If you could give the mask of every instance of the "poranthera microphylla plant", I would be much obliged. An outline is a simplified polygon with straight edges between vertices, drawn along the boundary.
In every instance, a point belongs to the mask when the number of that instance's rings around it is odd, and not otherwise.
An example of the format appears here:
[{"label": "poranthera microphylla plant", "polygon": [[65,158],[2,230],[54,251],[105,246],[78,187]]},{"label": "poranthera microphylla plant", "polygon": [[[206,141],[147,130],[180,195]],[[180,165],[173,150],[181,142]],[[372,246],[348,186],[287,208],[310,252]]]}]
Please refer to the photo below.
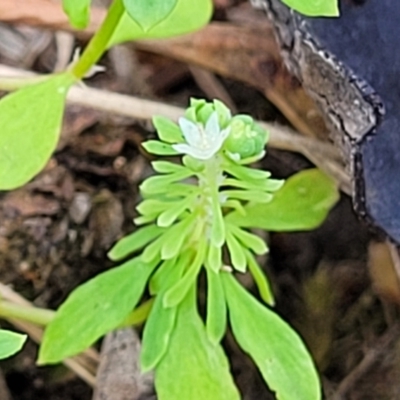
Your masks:
[{"label": "poranthera microphylla plant", "polygon": [[[143,145],[148,152],[160,156],[182,157],[182,162],[158,160],[151,163],[157,175],[147,178],[140,187],[143,200],[137,207],[139,215],[134,221],[140,228],[117,243],[108,254],[112,260],[119,261],[135,255],[121,266],[102,274],[75,290],[60,308],[46,330],[39,356],[39,363],[57,362],[84,349],[109,330],[127,324],[131,310],[135,308],[147,287],[152,298],[140,306],[149,310],[143,333],[143,346],[140,360],[143,371],[154,370],[157,393],[160,399],[240,399],[239,394],[229,373],[229,365],[220,343],[227,330],[228,318],[234,335],[240,346],[253,358],[271,389],[282,399],[320,399],[319,381],[310,356],[301,340],[291,328],[266,306],[273,304],[273,297],[267,280],[255,257],[268,251],[263,240],[243,227],[243,217],[249,216],[248,211],[271,202],[276,191],[282,190],[283,181],[271,179],[270,173],[247,166],[265,156],[264,148],[269,135],[248,116],[240,115],[232,117],[230,112],[220,101],[193,100],[178,124],[159,116],[153,119],[159,139],[147,141]],[[206,318],[204,322],[199,316],[197,302],[198,275],[204,270],[207,282]],[[253,297],[238,283],[235,274],[248,272],[252,275],[264,304]]]},{"label": "poranthera microphylla plant", "polygon": [[[229,364],[220,343],[229,326],[240,347],[253,358],[269,386],[281,400],[320,399],[320,386],[312,360],[299,336],[270,309],[274,301],[267,279],[256,257],[267,252],[266,244],[248,229],[285,230],[312,229],[320,224],[338,197],[335,188],[330,180],[317,171],[306,171],[288,180],[284,187],[282,181],[271,179],[268,172],[251,168],[250,164],[262,158],[268,134],[248,116],[234,115],[219,101],[193,100],[178,124],[159,116],[153,120],[159,139],[146,142],[144,148],[154,155],[173,157],[173,161],[158,160],[151,163],[158,175],[148,178],[140,187],[143,199],[137,208],[140,215],[135,221],[140,228],[116,244],[108,256],[117,262],[135,256],[119,266],[98,276],[74,290],[55,315],[47,312],[37,319],[48,325],[39,354],[39,364],[58,362],[83,350],[112,329],[145,321],[141,362],[143,371],[154,370],[158,398],[162,400],[191,399],[228,400],[241,398],[229,372]],[[114,0],[102,25],[80,57],[64,73],[26,80],[0,80],[0,89],[21,89],[0,101],[2,132],[0,139],[0,189],[7,190],[23,185],[44,166],[57,144],[66,96],[70,87],[88,74],[109,46],[125,40],[171,36],[196,29],[205,24],[211,15],[211,0],[163,0],[148,2],[133,0]],[[88,24],[90,0],[63,0],[64,8],[75,26],[81,28]],[[23,335],[0,330],[0,358],[7,357],[20,349],[25,339]],[[197,302],[198,278],[203,271],[207,280],[206,314],[204,322],[199,316]],[[261,302],[239,284],[236,275],[249,272],[257,285]],[[29,132],[22,146],[14,137]],[[35,311],[30,309],[29,321],[35,320]],[[150,298],[141,302],[147,288]],[[19,317],[25,319],[27,312],[20,310]],[[310,182],[317,190],[310,192]]]}]

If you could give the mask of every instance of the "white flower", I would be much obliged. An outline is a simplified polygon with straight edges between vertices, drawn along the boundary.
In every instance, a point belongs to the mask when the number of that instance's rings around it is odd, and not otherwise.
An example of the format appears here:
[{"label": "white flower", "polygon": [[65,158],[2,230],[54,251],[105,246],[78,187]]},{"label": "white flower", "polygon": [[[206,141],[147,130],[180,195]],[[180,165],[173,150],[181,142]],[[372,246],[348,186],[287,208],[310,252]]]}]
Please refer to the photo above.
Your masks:
[{"label": "white flower", "polygon": [[221,130],[219,124],[217,112],[213,112],[207,121],[205,127],[199,123],[195,123],[183,117],[178,120],[179,124],[186,142],[173,145],[173,149],[180,153],[186,154],[200,160],[208,160],[220,150],[224,141],[227,137],[230,131],[229,127],[225,129]]}]

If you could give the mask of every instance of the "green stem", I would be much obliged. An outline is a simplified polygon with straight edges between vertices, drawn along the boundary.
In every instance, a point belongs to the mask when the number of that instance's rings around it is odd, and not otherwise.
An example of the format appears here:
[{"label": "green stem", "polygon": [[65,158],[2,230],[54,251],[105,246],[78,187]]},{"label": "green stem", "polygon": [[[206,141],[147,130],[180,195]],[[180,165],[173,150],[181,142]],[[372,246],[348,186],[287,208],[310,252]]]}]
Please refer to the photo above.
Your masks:
[{"label": "green stem", "polygon": [[[48,309],[18,305],[7,301],[0,301],[0,317],[6,319],[16,319],[33,323],[40,326],[46,326],[52,322],[55,316],[56,312],[52,310]],[[155,299],[150,299],[138,307],[129,314],[120,325],[120,328],[124,327],[140,325],[146,320],[151,310],[154,300]]]},{"label": "green stem", "polygon": [[18,319],[36,324],[41,326],[45,326],[49,324],[53,319],[55,315],[55,312],[51,310],[32,307],[23,306],[12,303],[5,301],[0,301],[0,316],[4,318],[13,318]]},{"label": "green stem", "polygon": [[108,44],[124,13],[124,8],[122,0],[114,0],[109,9],[105,19],[99,29],[92,38],[79,59],[72,69],[72,73],[79,79],[83,79],[85,75],[89,72],[93,65],[95,65],[101,57],[107,48]]},{"label": "green stem", "polygon": [[146,321],[147,318],[150,312],[154,302],[154,298],[148,300],[142,304],[130,313],[119,326],[119,328],[122,328],[132,326],[136,326],[141,324]]}]

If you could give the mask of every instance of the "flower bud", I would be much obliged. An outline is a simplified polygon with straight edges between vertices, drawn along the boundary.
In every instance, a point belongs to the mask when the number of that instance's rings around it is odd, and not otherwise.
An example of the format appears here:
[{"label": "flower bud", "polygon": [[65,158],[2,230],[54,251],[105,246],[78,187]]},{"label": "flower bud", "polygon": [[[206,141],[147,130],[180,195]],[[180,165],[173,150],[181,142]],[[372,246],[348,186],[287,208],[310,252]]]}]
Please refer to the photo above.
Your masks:
[{"label": "flower bud", "polygon": [[233,154],[239,154],[241,159],[243,159],[258,155],[263,151],[268,138],[267,132],[265,130],[255,123],[251,117],[244,115],[237,115],[231,119],[229,135],[225,141],[223,148]]},{"label": "flower bud", "polygon": [[218,117],[218,122],[221,129],[225,129],[231,120],[231,113],[229,109],[219,100],[215,100],[212,102],[208,102],[203,99],[196,99],[192,98],[190,101],[190,106],[185,113],[185,117],[193,122],[198,123],[205,125],[209,119],[213,112],[216,112]]}]

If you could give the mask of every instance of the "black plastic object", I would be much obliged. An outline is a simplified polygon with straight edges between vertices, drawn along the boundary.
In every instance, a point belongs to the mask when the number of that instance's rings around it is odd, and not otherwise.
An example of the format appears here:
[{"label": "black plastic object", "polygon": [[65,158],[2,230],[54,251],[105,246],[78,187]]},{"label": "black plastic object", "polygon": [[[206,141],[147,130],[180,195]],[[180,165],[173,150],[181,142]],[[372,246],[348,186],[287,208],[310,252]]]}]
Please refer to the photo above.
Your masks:
[{"label": "black plastic object", "polygon": [[396,242],[400,244],[400,0],[342,0],[340,6],[342,15],[338,18],[304,18],[286,7],[278,0],[252,0],[253,5],[266,10],[268,16],[274,24],[277,36],[286,65],[302,82],[304,87],[319,105],[331,128],[334,140],[341,149],[353,179],[353,201],[356,211]]}]

